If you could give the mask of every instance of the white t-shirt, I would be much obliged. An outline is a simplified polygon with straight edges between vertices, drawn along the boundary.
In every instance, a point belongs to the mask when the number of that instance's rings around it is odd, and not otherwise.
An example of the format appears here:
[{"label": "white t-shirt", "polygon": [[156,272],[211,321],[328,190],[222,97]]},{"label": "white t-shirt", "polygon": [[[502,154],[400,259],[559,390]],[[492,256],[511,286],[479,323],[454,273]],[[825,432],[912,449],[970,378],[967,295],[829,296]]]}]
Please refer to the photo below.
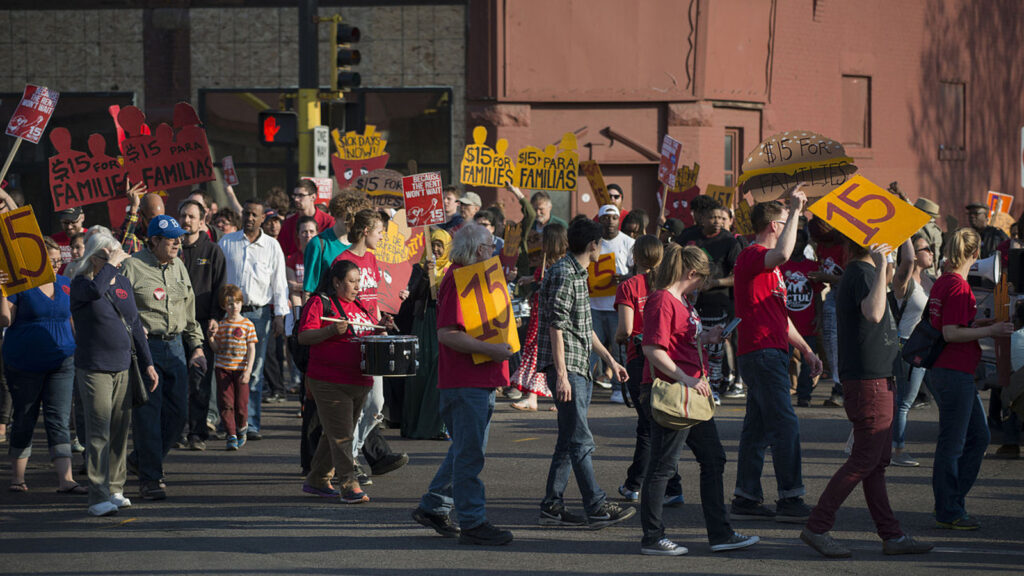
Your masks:
[{"label": "white t-shirt", "polygon": [[[898,327],[898,337],[904,339],[909,338],[917,324],[921,319],[924,308],[928,302],[928,296],[921,285],[915,281],[911,281],[913,289],[905,298],[907,302]],[[901,306],[903,301],[898,301]]]},{"label": "white t-shirt", "polygon": [[[622,276],[628,274],[633,264],[633,256],[632,252],[635,240],[620,231],[612,240],[601,239],[601,254],[615,253],[615,259],[616,275]],[[614,305],[615,295],[610,296],[591,297],[591,310],[606,311],[615,311]]]}]

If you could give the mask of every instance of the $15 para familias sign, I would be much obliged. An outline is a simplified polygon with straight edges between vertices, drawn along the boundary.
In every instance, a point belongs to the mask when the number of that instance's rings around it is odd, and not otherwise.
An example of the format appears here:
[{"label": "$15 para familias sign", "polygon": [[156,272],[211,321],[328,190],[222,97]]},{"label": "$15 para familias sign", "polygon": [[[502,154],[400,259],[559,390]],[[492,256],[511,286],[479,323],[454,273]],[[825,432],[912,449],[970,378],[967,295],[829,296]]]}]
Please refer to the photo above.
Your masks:
[{"label": "$15 para familias sign", "polygon": [[[518,334],[512,314],[512,306],[505,277],[498,257],[492,257],[485,261],[456,269],[453,273],[461,312],[467,334],[481,341],[496,344],[508,344],[514,353],[520,350]],[[490,361],[491,357],[481,354],[472,354],[475,365]]]}]

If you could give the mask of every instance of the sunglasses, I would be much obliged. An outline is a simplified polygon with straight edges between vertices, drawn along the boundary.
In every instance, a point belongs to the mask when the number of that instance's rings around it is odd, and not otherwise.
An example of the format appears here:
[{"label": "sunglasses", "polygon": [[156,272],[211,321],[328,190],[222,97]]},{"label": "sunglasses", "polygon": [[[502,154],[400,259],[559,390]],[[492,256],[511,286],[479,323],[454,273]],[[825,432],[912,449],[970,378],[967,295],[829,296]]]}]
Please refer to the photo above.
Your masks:
[{"label": "sunglasses", "polygon": [[610,198],[615,199],[617,199],[616,200],[621,198],[621,195],[617,194],[609,194]]},{"label": "sunglasses", "polygon": [[933,253],[933,249],[929,246],[930,247],[925,247],[917,249],[915,252],[922,252],[922,251],[926,252]]}]

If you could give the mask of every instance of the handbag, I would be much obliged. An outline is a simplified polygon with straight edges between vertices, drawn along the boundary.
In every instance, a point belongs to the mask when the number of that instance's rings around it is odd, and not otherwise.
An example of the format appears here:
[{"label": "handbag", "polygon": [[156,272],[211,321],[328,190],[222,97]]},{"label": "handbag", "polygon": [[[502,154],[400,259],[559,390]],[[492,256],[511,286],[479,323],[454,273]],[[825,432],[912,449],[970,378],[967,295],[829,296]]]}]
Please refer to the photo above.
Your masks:
[{"label": "handbag", "polygon": [[128,393],[126,396],[126,402],[130,402],[130,408],[136,408],[143,405],[149,401],[149,392],[143,378],[138,362],[134,339],[132,330],[125,318],[112,299],[109,290],[104,294],[110,302],[125,328],[128,334],[131,345],[131,360],[128,372]]},{"label": "handbag", "polygon": [[922,316],[909,337],[903,345],[901,351],[902,358],[913,367],[929,369],[934,365],[946,344],[941,331],[933,327],[929,319],[929,306],[925,306],[922,312]]},{"label": "handbag", "polygon": [[[651,392],[651,405],[652,419],[659,425],[665,428],[677,430],[687,429],[703,422],[707,422],[713,418],[715,410],[714,396],[702,396],[692,388],[679,382],[668,382],[657,377],[654,370],[653,364],[648,360],[653,381]],[[702,368],[704,364],[702,350],[699,340],[696,345]]]}]

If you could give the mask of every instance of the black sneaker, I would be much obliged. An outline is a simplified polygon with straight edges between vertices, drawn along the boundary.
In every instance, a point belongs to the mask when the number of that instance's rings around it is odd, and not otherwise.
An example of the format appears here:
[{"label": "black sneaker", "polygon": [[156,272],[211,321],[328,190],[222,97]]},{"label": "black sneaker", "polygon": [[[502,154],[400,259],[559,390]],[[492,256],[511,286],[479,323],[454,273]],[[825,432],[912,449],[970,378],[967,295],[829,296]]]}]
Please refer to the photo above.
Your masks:
[{"label": "black sneaker", "polygon": [[776,513],[759,502],[742,497],[736,496],[731,504],[730,517],[733,520],[770,520],[774,518]]},{"label": "black sneaker", "polygon": [[458,543],[465,544],[497,546],[509,544],[513,539],[513,535],[510,531],[500,529],[485,521],[481,524],[471,529],[464,530],[460,531]]},{"label": "black sneaker", "polygon": [[710,546],[711,552],[721,552],[746,548],[760,542],[759,536],[746,536],[734,531],[733,534],[727,540]]},{"label": "black sneaker", "polygon": [[555,506],[542,507],[539,518],[539,525],[544,526],[578,527],[586,525],[587,521],[585,517],[574,514],[565,509],[563,505]]},{"label": "black sneaker", "polygon": [[805,524],[810,515],[811,509],[800,497],[779,499],[776,504],[775,519],[777,522]]},{"label": "black sneaker", "polygon": [[162,500],[166,499],[166,491],[160,486],[159,482],[144,482],[140,488],[140,494],[144,500]]},{"label": "black sneaker", "polygon": [[205,451],[206,447],[206,442],[198,438],[194,438],[189,441],[189,449],[193,451]]},{"label": "black sneaker", "polygon": [[261,433],[254,431],[247,431],[246,436],[247,440],[252,441],[258,441],[263,439]]},{"label": "black sneaker", "polygon": [[412,518],[421,525],[432,529],[442,536],[448,538],[453,538],[459,535],[460,530],[451,520],[449,516],[430,513],[418,507],[412,513]]},{"label": "black sneaker", "polygon": [[371,467],[371,471],[374,476],[380,476],[400,468],[409,462],[409,456],[405,453],[390,453],[381,460]]},{"label": "black sneaker", "polygon": [[590,528],[596,530],[621,522],[630,518],[636,513],[636,509],[631,507],[622,507],[617,504],[606,501],[595,513],[588,514],[587,520]]},{"label": "black sneaker", "polygon": [[365,473],[361,467],[361,465],[357,463],[354,467],[354,472],[357,480],[360,486],[369,486],[373,484],[373,482],[369,475]]}]

